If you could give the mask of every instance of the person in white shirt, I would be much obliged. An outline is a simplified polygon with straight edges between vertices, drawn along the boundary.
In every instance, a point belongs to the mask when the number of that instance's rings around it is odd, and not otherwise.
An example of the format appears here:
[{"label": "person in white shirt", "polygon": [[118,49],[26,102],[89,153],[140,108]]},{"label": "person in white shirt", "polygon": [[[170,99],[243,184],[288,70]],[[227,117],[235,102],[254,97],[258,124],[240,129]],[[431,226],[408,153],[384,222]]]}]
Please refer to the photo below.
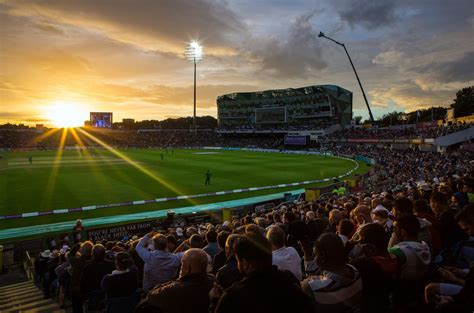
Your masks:
[{"label": "person in white shirt", "polygon": [[302,260],[297,251],[292,247],[285,247],[285,234],[283,230],[278,226],[273,226],[268,229],[266,237],[270,244],[272,249],[272,264],[278,267],[279,270],[287,270],[294,274],[296,278],[300,281],[302,280],[302,271],[301,264]]}]

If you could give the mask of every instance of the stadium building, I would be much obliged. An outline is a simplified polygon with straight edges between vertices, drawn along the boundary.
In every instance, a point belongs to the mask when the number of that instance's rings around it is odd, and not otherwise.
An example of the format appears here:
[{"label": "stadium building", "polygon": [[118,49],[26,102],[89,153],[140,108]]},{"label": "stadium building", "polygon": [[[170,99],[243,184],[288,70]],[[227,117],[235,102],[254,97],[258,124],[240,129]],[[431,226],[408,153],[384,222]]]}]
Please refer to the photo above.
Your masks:
[{"label": "stadium building", "polygon": [[219,133],[232,132],[280,132],[285,133],[295,131],[321,131],[335,125],[345,126],[351,123],[352,117],[352,92],[335,85],[315,85],[295,89],[291,88],[265,91],[232,93],[219,96],[217,100]]}]

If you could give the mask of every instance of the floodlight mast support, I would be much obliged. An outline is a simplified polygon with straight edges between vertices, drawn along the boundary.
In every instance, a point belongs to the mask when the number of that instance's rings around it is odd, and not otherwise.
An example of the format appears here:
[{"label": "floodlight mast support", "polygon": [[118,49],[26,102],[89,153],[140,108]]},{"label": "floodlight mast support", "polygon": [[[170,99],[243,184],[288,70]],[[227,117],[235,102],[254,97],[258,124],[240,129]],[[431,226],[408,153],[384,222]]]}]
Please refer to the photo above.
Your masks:
[{"label": "floodlight mast support", "polygon": [[370,119],[372,124],[376,124],[369,104],[364,90],[360,80],[357,72],[350,56],[344,44],[337,41],[331,38],[326,36],[323,32],[320,32],[318,36],[318,37],[322,37],[327,39],[343,47],[346,54],[349,60],[356,77],[364,98],[369,114]]},{"label": "floodlight mast support", "polygon": [[197,132],[196,111],[196,81],[197,63],[202,60],[203,56],[202,45],[201,47],[197,41],[192,41],[186,45],[185,51],[184,55],[186,59],[192,63],[193,63],[194,75],[194,82],[193,95],[194,93],[193,102],[193,128],[194,132]]},{"label": "floodlight mast support", "polygon": [[193,122],[193,126],[194,132],[197,132],[196,115],[196,59],[194,58],[194,93],[194,107]]}]

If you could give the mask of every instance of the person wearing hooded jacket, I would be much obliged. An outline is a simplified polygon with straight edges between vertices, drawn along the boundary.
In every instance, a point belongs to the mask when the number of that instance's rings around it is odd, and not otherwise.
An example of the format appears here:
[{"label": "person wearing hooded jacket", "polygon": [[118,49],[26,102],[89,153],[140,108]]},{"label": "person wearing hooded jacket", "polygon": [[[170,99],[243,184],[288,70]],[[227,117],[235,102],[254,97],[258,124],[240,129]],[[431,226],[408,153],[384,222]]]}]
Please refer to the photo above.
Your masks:
[{"label": "person wearing hooded jacket", "polygon": [[[395,201],[392,213],[396,219],[397,219],[406,214],[413,215],[413,203],[410,199],[406,198],[399,198]],[[423,242],[427,244],[431,252],[432,244],[432,240],[431,229],[432,223],[426,219],[422,218],[418,218],[418,220],[420,227],[418,234],[418,240]],[[401,240],[399,237],[397,232],[393,231],[391,237],[389,241],[389,247],[392,247],[400,242]]]},{"label": "person wearing hooded jacket", "polygon": [[403,280],[418,280],[427,272],[431,259],[430,247],[425,242],[417,240],[420,230],[420,225],[419,220],[414,214],[405,214],[396,220],[394,224],[394,230],[401,241],[388,249],[389,253],[396,257],[400,265],[400,269],[399,278]]},{"label": "person wearing hooded jacket", "polygon": [[418,301],[418,296],[422,291],[424,286],[423,279],[429,268],[431,259],[430,247],[424,242],[419,240],[420,225],[419,220],[414,214],[405,214],[395,220],[394,227],[394,232],[401,241],[388,249],[388,252],[396,258],[399,265],[399,269],[396,278],[394,286],[393,300],[395,311],[413,311]]}]

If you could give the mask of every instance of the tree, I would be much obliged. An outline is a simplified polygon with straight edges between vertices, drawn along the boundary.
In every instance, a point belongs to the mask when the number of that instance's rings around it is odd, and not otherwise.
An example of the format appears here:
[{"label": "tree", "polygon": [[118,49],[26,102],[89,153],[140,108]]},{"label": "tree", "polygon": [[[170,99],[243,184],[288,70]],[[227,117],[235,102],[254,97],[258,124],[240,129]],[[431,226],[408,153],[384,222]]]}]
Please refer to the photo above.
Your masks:
[{"label": "tree", "polygon": [[354,124],[356,125],[360,125],[360,124],[362,120],[362,116],[355,116],[354,119]]},{"label": "tree", "polygon": [[[149,120],[137,121],[133,124],[129,124],[124,126],[122,122],[113,123],[113,129],[126,129],[130,130],[141,129],[184,129],[186,130],[192,128],[192,117],[180,117],[178,118],[168,118],[164,120]],[[199,116],[195,118],[199,129],[215,129],[217,126],[217,119],[211,116]]]},{"label": "tree", "polygon": [[405,113],[401,112],[394,111],[386,114],[385,114],[379,119],[378,124],[379,126],[383,127],[387,127],[391,125],[395,125],[402,124],[403,120],[403,116],[404,114]]},{"label": "tree", "polygon": [[459,117],[468,116],[474,114],[474,86],[470,86],[460,90],[456,93],[456,97],[453,101],[455,102],[451,106],[454,110],[455,117]]}]

